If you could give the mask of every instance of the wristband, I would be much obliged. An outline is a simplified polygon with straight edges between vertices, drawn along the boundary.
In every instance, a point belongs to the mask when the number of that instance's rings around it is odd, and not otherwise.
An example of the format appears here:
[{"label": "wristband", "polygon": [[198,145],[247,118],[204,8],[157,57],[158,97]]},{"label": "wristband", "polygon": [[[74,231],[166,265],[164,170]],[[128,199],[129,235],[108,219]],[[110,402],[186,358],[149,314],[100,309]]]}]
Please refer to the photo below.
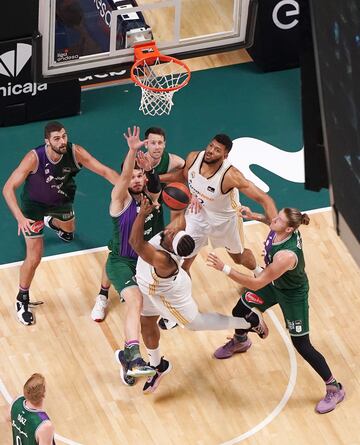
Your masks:
[{"label": "wristband", "polygon": [[231,266],[230,266],[226,264],[224,264],[222,271],[224,273],[227,275],[229,275],[231,271]]}]

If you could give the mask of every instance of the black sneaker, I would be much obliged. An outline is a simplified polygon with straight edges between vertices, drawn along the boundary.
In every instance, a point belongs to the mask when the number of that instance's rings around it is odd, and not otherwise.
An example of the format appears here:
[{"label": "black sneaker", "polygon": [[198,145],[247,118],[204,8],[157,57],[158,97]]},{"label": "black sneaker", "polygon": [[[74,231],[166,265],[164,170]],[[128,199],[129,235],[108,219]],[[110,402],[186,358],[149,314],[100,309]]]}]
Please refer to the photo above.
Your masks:
[{"label": "black sneaker", "polygon": [[66,232],[60,229],[59,228],[56,232],[59,238],[64,241],[66,242],[70,242],[73,241],[74,237],[74,233],[72,232]]},{"label": "black sneaker", "polygon": [[147,394],[152,393],[157,389],[163,376],[170,372],[172,368],[172,367],[171,363],[162,357],[161,360],[160,364],[156,367],[153,368],[156,372],[154,376],[148,378],[143,388],[143,393]]},{"label": "black sneaker", "polygon": [[115,358],[117,362],[121,365],[120,370],[120,375],[122,380],[125,385],[129,386],[133,386],[136,382],[135,378],[127,375],[128,365],[125,359],[124,352],[123,350],[116,350],[115,353]]},{"label": "black sneaker", "polygon": [[66,232],[56,227],[52,222],[53,217],[47,216],[45,217],[44,218],[44,223],[46,227],[48,227],[56,232],[57,236],[62,240],[66,242],[71,242],[74,238],[74,233],[70,232]]},{"label": "black sneaker", "polygon": [[169,320],[165,318],[161,317],[161,319],[160,317],[157,323],[160,328],[160,329],[165,330],[169,330],[174,328],[178,326],[179,325],[175,322]]},{"label": "black sneaker", "polygon": [[34,324],[34,317],[32,312],[30,308],[29,307],[29,298],[24,298],[24,300],[22,301],[16,300],[15,307],[18,321],[25,325],[30,325]]},{"label": "black sneaker", "polygon": [[260,338],[264,339],[268,336],[269,332],[269,330],[262,316],[258,311],[252,310],[252,312],[244,317],[252,326],[249,330],[250,332],[254,332],[258,334]]}]

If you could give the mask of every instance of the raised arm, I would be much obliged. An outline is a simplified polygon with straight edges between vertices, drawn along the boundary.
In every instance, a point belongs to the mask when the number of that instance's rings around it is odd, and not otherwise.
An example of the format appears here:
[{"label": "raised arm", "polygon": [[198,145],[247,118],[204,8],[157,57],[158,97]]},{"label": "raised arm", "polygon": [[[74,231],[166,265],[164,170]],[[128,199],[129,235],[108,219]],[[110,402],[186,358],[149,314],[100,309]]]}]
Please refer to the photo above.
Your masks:
[{"label": "raised arm", "polygon": [[277,214],[277,210],[275,204],[273,200],[269,195],[264,192],[253,183],[245,178],[243,174],[239,170],[232,166],[225,175],[222,187],[224,193],[235,187],[239,189],[239,191],[249,198],[253,200],[263,207],[265,214],[267,220],[263,222],[270,222]]},{"label": "raised arm", "polygon": [[129,127],[127,133],[124,133],[124,137],[127,142],[129,150],[125,158],[122,171],[116,182],[111,194],[111,203],[110,207],[111,213],[116,214],[123,209],[125,201],[131,198],[128,189],[133,173],[138,150],[145,144],[146,140],[142,141],[140,139],[140,127],[134,126],[132,130]]},{"label": "raised arm", "polygon": [[154,206],[150,204],[147,198],[142,196],[140,210],[134,222],[129,239],[129,243],[138,255],[146,262],[152,265],[161,276],[167,276],[176,271],[177,267],[167,252],[157,250],[155,247],[144,239],[144,226],[146,217],[152,212]]},{"label": "raised arm", "polygon": [[101,163],[82,147],[78,145],[75,145],[75,153],[76,159],[78,163],[83,165],[84,167],[108,180],[111,184],[115,185],[118,178],[119,178],[119,174],[114,170]]},{"label": "raised arm", "polygon": [[18,236],[22,232],[23,234],[30,233],[30,226],[34,221],[29,219],[24,216],[18,204],[16,195],[16,191],[24,182],[29,174],[37,169],[38,161],[35,152],[31,151],[25,155],[25,156],[16,169],[12,173],[6,182],[3,188],[3,195],[8,206],[18,223]]},{"label": "raised arm", "polygon": [[281,276],[287,271],[291,269],[295,266],[297,259],[295,253],[288,251],[280,251],[273,257],[273,262],[269,265],[256,277],[254,277],[240,273],[235,269],[225,264],[218,258],[214,252],[209,253],[207,260],[207,265],[215,269],[223,272],[227,275],[234,281],[250,289],[255,291],[264,287]]},{"label": "raised arm", "polygon": [[168,172],[170,172],[183,169],[184,166],[186,161],[178,155],[171,153],[169,155],[169,163]]},{"label": "raised arm", "polygon": [[198,152],[191,152],[187,157],[187,158],[182,168],[180,166],[178,169],[174,170],[162,175],[160,175],[160,181],[163,183],[178,182],[187,183],[188,179],[188,171],[191,166],[195,160],[195,159],[198,154]]}]

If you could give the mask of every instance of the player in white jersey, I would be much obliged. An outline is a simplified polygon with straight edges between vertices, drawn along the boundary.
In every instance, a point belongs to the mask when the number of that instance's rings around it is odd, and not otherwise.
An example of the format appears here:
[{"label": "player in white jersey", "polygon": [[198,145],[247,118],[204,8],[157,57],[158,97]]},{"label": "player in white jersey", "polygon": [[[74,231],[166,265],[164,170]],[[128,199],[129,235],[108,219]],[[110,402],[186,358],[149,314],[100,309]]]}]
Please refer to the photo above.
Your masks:
[{"label": "player in white jersey", "polygon": [[186,233],[192,236],[195,241],[195,249],[191,256],[184,261],[183,268],[188,271],[198,252],[210,240],[213,248],[224,247],[235,262],[243,265],[256,273],[261,271],[256,264],[253,253],[249,249],[245,249],[241,240],[240,230],[241,226],[239,191],[262,206],[269,221],[278,213],[271,197],[245,178],[241,172],[230,164],[227,158],[232,146],[232,140],[225,134],[218,134],[213,138],[204,151],[198,152],[192,152],[188,155],[184,169],[179,173],[171,173],[159,176],[162,182],[182,181],[186,180],[193,196],[192,203],[186,213]]},{"label": "player in white jersey", "polygon": [[225,330],[233,326],[242,326],[242,329],[254,331],[263,339],[268,335],[268,329],[261,317],[257,313],[253,312],[246,318],[227,316],[217,313],[200,313],[197,304],[191,294],[191,278],[181,266],[183,258],[191,254],[195,246],[194,239],[173,222],[162,232],[154,237],[148,242],[144,240],[144,225],[146,217],[154,209],[145,197],[142,200],[140,210],[134,222],[129,240],[130,244],[138,255],[136,270],[136,277],[137,283],[143,295],[143,304],[141,320],[142,336],[150,358],[150,365],[155,369],[156,374],[148,379],[143,390],[146,393],[154,391],[158,385],[161,377],[169,371],[171,367],[170,363],[161,356],[159,346],[160,333],[157,321],[159,315],[190,330]]}]

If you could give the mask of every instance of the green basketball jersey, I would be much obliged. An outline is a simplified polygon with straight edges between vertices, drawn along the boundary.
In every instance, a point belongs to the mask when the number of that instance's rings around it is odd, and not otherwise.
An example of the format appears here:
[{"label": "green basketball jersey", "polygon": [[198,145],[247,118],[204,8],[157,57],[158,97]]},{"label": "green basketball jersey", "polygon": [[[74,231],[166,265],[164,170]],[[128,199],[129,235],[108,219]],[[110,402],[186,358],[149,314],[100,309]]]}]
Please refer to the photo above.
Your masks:
[{"label": "green basketball jersey", "polygon": [[[140,204],[133,197],[126,207],[122,210],[120,214],[116,216],[112,216],[113,226],[113,236],[108,245],[109,248],[114,255],[127,258],[136,259],[138,256],[129,243],[129,239],[132,227],[140,207]],[[155,210],[146,217],[144,227],[144,239],[148,241],[150,239],[159,232],[163,230],[164,227],[158,209],[153,209]]]},{"label": "green basketball jersey", "polygon": [[167,173],[168,171],[169,166],[170,162],[170,157],[168,152],[166,151],[164,151],[162,156],[160,162],[154,169],[159,175]]},{"label": "green basketball jersey", "polygon": [[[49,417],[45,412],[27,407],[25,404],[25,397],[20,395],[13,403],[11,409],[11,417],[13,437],[13,445],[37,445],[36,436],[36,432],[37,430],[43,422],[49,421]],[[52,445],[55,445],[54,440]]]},{"label": "green basketball jersey", "polygon": [[293,251],[297,258],[296,266],[293,269],[286,272],[273,283],[276,288],[284,290],[290,290],[303,289],[308,287],[308,279],[305,270],[305,264],[302,246],[302,239],[299,231],[295,230],[289,237],[278,243],[274,239],[275,233],[271,230],[265,243],[265,263],[270,265],[276,253],[280,251]]}]

